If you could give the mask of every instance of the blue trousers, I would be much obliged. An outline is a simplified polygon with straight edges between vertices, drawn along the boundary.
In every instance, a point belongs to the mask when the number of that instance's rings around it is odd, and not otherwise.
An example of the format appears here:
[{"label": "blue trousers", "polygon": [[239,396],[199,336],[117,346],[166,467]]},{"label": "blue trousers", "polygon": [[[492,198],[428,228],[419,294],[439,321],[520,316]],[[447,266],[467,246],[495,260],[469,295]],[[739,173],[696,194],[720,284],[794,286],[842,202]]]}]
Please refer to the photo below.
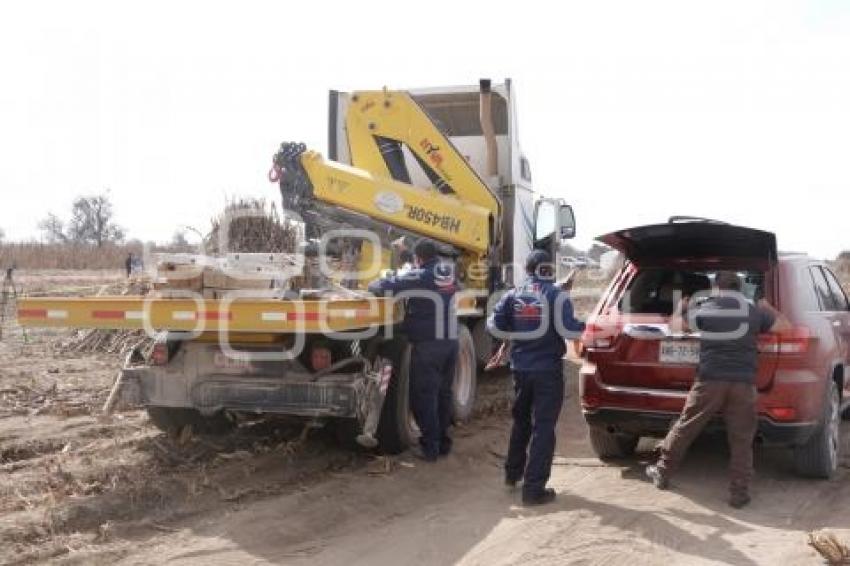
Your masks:
[{"label": "blue trousers", "polygon": [[411,404],[416,422],[420,429],[420,444],[424,453],[429,456],[436,456],[441,452],[447,452],[451,446],[451,439],[447,433],[452,421],[453,399],[452,389],[458,352],[458,341],[453,339],[413,342],[410,369],[410,384]]},{"label": "blue trousers", "polygon": [[556,441],[555,429],[564,399],[564,383],[561,369],[541,372],[514,371],[515,398],[512,410],[513,424],[505,469],[506,478],[515,481],[523,480],[523,492],[532,496],[541,493],[549,479]]}]

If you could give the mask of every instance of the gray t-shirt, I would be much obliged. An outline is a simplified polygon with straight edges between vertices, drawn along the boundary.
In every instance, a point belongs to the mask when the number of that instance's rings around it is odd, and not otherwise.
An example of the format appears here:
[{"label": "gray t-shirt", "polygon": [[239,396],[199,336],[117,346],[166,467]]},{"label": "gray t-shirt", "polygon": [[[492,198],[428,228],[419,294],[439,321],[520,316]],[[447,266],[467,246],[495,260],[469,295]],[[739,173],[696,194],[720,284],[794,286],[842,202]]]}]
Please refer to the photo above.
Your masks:
[{"label": "gray t-shirt", "polygon": [[694,315],[697,327],[701,334],[700,343],[700,361],[697,370],[697,379],[702,381],[755,382],[758,366],[758,355],[757,338],[758,334],[769,331],[776,319],[771,312],[755,306],[744,299],[742,295],[732,296],[711,297],[701,304]]}]

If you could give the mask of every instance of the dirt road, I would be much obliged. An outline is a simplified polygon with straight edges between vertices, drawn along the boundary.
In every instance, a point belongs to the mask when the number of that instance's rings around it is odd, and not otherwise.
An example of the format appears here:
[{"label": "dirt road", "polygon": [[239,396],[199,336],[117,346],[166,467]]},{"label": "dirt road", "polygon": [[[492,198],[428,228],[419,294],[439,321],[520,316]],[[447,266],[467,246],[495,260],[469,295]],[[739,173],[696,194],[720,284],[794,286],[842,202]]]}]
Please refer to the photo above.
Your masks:
[{"label": "dirt road", "polygon": [[[232,437],[169,439],[149,425],[142,411],[127,411],[105,420],[96,412],[121,361],[114,355],[67,354],[56,348],[61,332],[33,332],[25,343],[20,335],[7,332],[0,342],[0,565],[51,561],[66,564],[315,564],[319,565],[476,564],[820,564],[820,558],[804,543],[807,530],[829,527],[850,543],[850,487],[847,455],[837,479],[827,482],[796,479],[786,452],[759,448],[753,505],[737,512],[725,504],[725,451],[723,439],[700,440],[670,492],[658,492],[640,476],[653,443],[645,442],[638,458],[603,466],[590,452],[575,396],[575,367],[570,365],[570,391],[559,427],[559,445],[551,483],[560,492],[556,504],[536,510],[520,507],[518,494],[504,491],[500,465],[508,431],[509,380],[507,375],[481,377],[482,410],[475,420],[457,431],[456,453],[436,464],[422,464],[406,456],[379,458],[339,448],[328,430],[306,430],[296,423],[247,423]],[[845,449],[850,428],[844,425]]]},{"label": "dirt road", "polygon": [[461,431],[456,455],[435,465],[423,465],[401,457],[398,468],[387,475],[371,475],[366,465],[333,475],[309,488],[229,508],[219,515],[200,517],[174,524],[175,533],[140,540],[121,563],[142,565],[162,558],[177,564],[226,564],[271,563],[327,565],[344,564],[626,564],[818,564],[815,554],[805,546],[805,530],[823,527],[845,527],[839,533],[850,538],[850,510],[843,504],[850,495],[847,470],[832,482],[799,481],[789,474],[789,463],[781,453],[761,450],[758,457],[759,477],[752,508],[735,512],[725,505],[723,442],[709,439],[700,443],[671,493],[659,493],[641,479],[638,461],[607,467],[590,457],[573,397],[565,410],[552,485],[560,492],[557,503],[548,508],[528,510],[517,505],[517,495],[505,491],[501,485],[500,457],[508,428],[505,416],[486,418]]},{"label": "dirt road", "polygon": [[[502,488],[500,464],[509,422],[499,400],[504,396],[507,377],[488,378],[482,386],[496,413],[482,416],[458,431],[457,453],[432,466],[405,457],[373,459],[337,448],[323,431],[315,431],[299,446],[295,430],[262,425],[245,429],[232,439],[189,439],[181,446],[158,434],[137,411],[106,422],[91,416],[33,415],[0,418],[4,463],[2,536],[5,562],[51,560],[74,564],[248,564],[252,563],[313,564],[633,564],[818,564],[815,554],[805,546],[805,531],[828,526],[850,539],[850,510],[842,503],[850,497],[847,469],[831,482],[802,481],[791,476],[789,459],[780,451],[759,450],[755,502],[748,510],[734,511],[725,505],[724,442],[711,438],[699,443],[671,492],[659,493],[640,478],[640,458],[607,467],[590,456],[574,394],[568,400],[560,426],[558,454],[551,483],[560,492],[556,505],[531,511],[518,505],[518,496]],[[73,367],[80,360],[64,360]]]}]

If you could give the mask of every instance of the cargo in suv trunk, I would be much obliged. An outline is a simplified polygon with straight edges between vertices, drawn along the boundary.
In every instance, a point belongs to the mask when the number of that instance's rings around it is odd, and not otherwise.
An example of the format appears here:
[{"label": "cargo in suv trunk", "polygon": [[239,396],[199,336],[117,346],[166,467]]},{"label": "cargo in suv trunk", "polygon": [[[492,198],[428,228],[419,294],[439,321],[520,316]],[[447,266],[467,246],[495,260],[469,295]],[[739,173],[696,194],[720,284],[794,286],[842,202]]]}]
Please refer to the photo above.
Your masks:
[{"label": "cargo in suv trunk", "polygon": [[[670,315],[683,296],[706,296],[718,271],[729,270],[737,272],[741,280],[742,294],[751,302],[775,296],[776,240],[772,233],[710,221],[689,221],[639,227],[611,233],[597,239],[625,254],[628,262],[611,287],[609,294],[600,301],[583,338],[588,360],[596,364],[600,381],[605,385],[662,392],[680,393],[689,389],[695,379],[700,347],[697,333],[672,333],[668,325]],[[760,341],[760,356],[757,383],[759,389],[770,388],[778,359],[763,337]]]}]

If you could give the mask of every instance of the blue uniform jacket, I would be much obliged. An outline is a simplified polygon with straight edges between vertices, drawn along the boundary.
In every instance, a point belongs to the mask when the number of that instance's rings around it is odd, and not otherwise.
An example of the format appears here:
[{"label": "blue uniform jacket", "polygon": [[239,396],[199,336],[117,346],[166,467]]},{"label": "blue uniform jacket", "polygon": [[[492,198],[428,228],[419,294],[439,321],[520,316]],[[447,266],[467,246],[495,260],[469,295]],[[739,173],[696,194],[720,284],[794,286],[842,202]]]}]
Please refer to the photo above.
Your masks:
[{"label": "blue uniform jacket", "polygon": [[[566,292],[559,289],[550,281],[533,276],[525,281],[522,286],[506,293],[496,306],[488,320],[488,327],[491,332],[498,331],[506,333],[511,341],[511,368],[516,371],[559,371],[562,367],[562,358],[566,351],[564,339],[578,338],[578,333],[584,330],[585,324],[574,317],[573,305]],[[535,333],[524,337],[523,333]]]},{"label": "blue uniform jacket", "polygon": [[[402,328],[411,342],[418,342],[457,337],[457,318],[453,298],[458,289],[453,265],[433,260],[402,275],[398,275],[374,281],[368,286],[368,290],[375,295],[393,295],[402,293],[408,297]],[[423,296],[416,296],[416,291],[424,291]]]}]

